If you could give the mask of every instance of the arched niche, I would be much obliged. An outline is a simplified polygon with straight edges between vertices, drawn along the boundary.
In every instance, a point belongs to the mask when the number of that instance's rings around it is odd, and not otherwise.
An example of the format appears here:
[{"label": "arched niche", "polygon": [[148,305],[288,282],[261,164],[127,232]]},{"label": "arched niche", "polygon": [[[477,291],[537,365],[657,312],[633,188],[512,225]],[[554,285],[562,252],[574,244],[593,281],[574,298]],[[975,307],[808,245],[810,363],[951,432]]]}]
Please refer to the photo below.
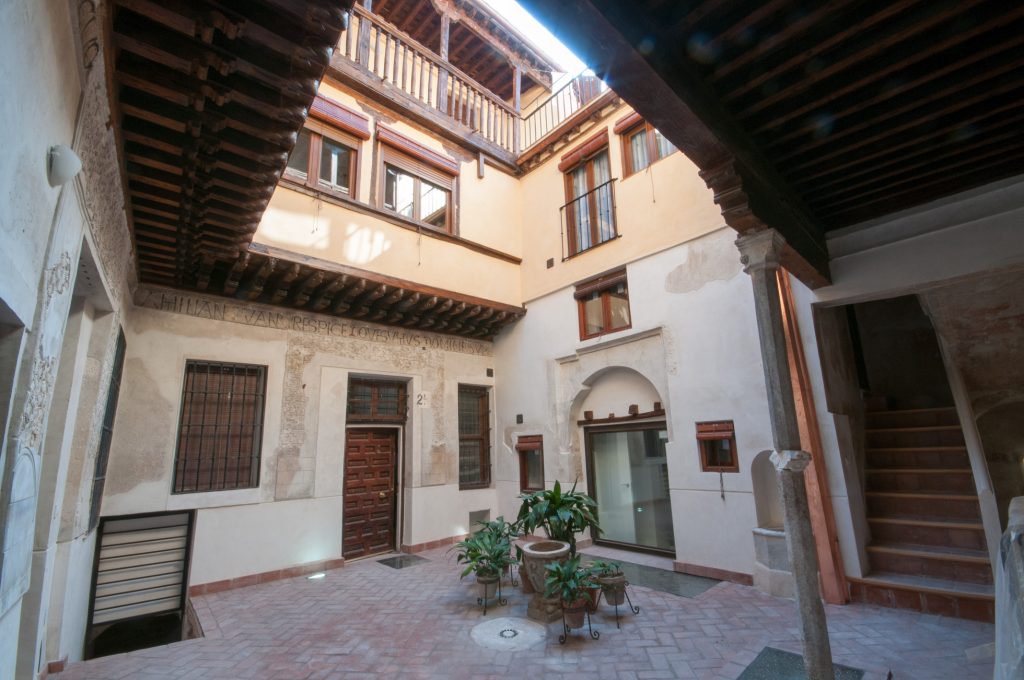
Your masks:
[{"label": "arched niche", "polygon": [[766,451],[759,452],[752,462],[751,473],[756,512],[757,522],[759,528],[783,530],[783,513],[777,472],[774,464],[771,460],[771,451]]}]

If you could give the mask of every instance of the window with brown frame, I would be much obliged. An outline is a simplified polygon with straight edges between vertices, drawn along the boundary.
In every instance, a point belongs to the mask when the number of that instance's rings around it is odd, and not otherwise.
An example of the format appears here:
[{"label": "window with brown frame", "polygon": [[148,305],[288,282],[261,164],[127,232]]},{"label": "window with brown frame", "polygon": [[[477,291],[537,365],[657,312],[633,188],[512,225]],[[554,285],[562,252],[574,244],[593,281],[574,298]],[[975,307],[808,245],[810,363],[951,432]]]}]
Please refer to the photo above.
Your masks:
[{"label": "window with brown frame", "polygon": [[526,492],[539,491],[545,489],[543,446],[543,440],[542,435],[528,435],[517,438],[516,449],[519,456],[520,482],[520,490]]},{"label": "window with brown frame", "polygon": [[696,423],[696,432],[702,471],[719,472],[739,472],[739,465],[736,447],[734,423],[731,419],[726,421],[700,422]]},{"label": "window with brown frame", "polygon": [[406,386],[403,382],[355,378],[350,378],[348,388],[347,411],[347,421],[351,423],[360,422],[404,422],[406,418]]},{"label": "window with brown frame", "polygon": [[355,198],[355,180],[357,176],[357,164],[359,140],[351,135],[311,122],[301,131],[287,163],[284,178],[304,185],[313,189]]},{"label": "window with brown frame", "polygon": [[669,155],[678,149],[656,129],[647,122],[641,120],[636,126],[630,128],[622,133],[623,159],[623,175],[628,176],[646,169],[655,162]]},{"label": "window with brown frame", "polygon": [[596,278],[577,285],[574,296],[578,304],[580,339],[587,339],[611,332],[631,328],[631,322],[626,271],[622,269]]},{"label": "window with brown frame", "polygon": [[382,165],[380,181],[382,188],[381,207],[413,221],[442,232],[454,233],[454,210],[453,197],[455,193],[456,177],[440,171],[430,165],[383,144],[381,150]]},{"label": "window with brown frame", "polygon": [[187,360],[185,370],[178,439],[174,470],[173,494],[258,487],[266,381],[266,367],[257,365]]},{"label": "window with brown frame", "polygon": [[613,186],[615,181],[611,176],[606,134],[603,139],[599,138],[583,146],[581,150],[567,155],[571,162],[578,160],[575,164],[567,168],[565,162],[559,166],[564,172],[566,203],[563,208],[567,240],[567,256],[573,256],[617,237]]},{"label": "window with brown frame", "polygon": [[460,489],[483,488],[489,486],[491,468],[488,388],[476,386],[459,385],[458,392],[459,465],[459,479]]}]

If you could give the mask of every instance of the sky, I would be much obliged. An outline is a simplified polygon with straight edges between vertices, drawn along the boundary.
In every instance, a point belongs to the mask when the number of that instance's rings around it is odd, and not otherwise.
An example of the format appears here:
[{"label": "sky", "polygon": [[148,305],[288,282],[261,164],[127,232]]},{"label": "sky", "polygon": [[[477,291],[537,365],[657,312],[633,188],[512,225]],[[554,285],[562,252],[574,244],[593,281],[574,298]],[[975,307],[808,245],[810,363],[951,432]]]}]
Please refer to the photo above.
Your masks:
[{"label": "sky", "polygon": [[543,52],[565,69],[569,77],[574,76],[584,70],[585,65],[545,28],[514,0],[483,0],[484,3],[492,8],[532,42]]}]

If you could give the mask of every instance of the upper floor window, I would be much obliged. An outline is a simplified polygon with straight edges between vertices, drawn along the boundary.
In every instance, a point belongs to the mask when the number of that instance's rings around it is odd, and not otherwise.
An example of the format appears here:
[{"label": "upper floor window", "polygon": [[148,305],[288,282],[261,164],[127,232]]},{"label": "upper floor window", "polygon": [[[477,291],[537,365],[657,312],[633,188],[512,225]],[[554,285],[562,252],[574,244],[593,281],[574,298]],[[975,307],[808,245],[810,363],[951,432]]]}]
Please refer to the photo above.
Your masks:
[{"label": "upper floor window", "polygon": [[384,207],[412,220],[424,223],[433,228],[447,232],[451,232],[451,189],[430,181],[405,168],[392,163],[384,163]]},{"label": "upper floor window", "polygon": [[619,121],[614,130],[622,135],[623,145],[623,164],[624,176],[628,176],[645,169],[655,162],[669,155],[678,149],[655,128],[634,113]]},{"label": "upper floor window", "polygon": [[250,488],[258,486],[266,383],[266,366],[190,360],[186,362],[177,449],[174,468],[173,493],[180,493]]},{"label": "upper floor window", "polygon": [[575,297],[578,303],[580,338],[586,339],[607,333],[631,328],[631,321],[626,273],[624,269],[592,279],[576,286]]},{"label": "upper floor window", "polygon": [[455,199],[458,168],[458,163],[384,126],[378,126],[378,138],[381,142],[380,195],[379,206],[403,217],[436,230],[448,233],[455,233]]},{"label": "upper floor window", "polygon": [[611,176],[606,129],[598,135],[563,157],[559,169],[565,173],[566,204],[563,208],[566,229],[568,257],[577,254],[617,237],[614,207],[613,180]]},{"label": "upper floor window", "polygon": [[316,129],[304,128],[300,133],[299,138],[287,162],[285,177],[305,185],[311,188],[354,197],[355,193],[354,181],[357,174],[356,165],[359,143],[357,139],[346,134],[317,125]]}]

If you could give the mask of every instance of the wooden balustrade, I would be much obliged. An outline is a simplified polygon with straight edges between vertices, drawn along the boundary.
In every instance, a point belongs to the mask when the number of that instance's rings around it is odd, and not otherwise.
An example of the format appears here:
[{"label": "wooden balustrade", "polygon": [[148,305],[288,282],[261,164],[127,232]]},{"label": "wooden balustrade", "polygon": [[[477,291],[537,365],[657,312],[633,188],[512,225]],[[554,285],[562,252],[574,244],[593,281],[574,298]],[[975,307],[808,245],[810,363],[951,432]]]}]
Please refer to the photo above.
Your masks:
[{"label": "wooden balustrade", "polygon": [[472,78],[378,16],[356,5],[351,15],[349,25],[338,46],[343,56],[361,66],[384,82],[399,89],[410,97],[445,114],[454,121],[481,135],[490,142],[516,154],[514,129],[520,120],[514,109]]}]

